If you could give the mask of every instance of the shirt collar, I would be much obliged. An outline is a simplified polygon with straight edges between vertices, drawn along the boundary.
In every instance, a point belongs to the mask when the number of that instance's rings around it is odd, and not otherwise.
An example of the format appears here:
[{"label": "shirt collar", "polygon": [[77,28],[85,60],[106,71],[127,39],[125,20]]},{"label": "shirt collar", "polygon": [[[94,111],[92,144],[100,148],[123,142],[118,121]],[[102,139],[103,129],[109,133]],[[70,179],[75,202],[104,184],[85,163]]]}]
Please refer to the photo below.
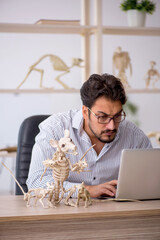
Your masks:
[{"label": "shirt collar", "polygon": [[80,110],[77,112],[76,113],[73,119],[72,123],[72,127],[78,130],[79,132],[83,130],[83,122],[84,118],[83,120],[82,110]]}]

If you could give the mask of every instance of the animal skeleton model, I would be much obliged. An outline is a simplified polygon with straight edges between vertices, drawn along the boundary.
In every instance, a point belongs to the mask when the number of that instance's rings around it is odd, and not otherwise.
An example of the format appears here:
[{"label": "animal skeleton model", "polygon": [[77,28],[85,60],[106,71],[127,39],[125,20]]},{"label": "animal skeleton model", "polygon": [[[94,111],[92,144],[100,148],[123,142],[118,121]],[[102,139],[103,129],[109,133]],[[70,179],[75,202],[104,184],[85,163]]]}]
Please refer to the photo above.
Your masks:
[{"label": "animal skeleton model", "polygon": [[160,131],[155,131],[157,132],[151,132],[146,135],[150,138],[153,137],[155,137],[157,144],[160,145]]},{"label": "animal skeleton model", "polygon": [[113,73],[115,76],[115,69],[118,69],[118,74],[117,76],[121,81],[123,83],[124,87],[129,88],[130,88],[130,86],[127,80],[127,77],[125,72],[128,67],[129,67],[130,71],[130,77],[132,74],[132,67],[130,58],[128,52],[126,52],[122,51],[121,47],[117,47],[116,50],[113,55]]},{"label": "animal skeleton model", "polygon": [[47,206],[49,207],[53,207],[52,199],[54,191],[54,189],[52,185],[48,183],[47,182],[47,187],[46,189],[42,188],[30,189],[29,190],[26,194],[23,189],[11,171],[5,164],[1,162],[1,163],[10,173],[17,184],[20,188],[24,196],[24,201],[28,202],[26,204],[27,207],[31,206],[30,205],[30,199],[33,198],[35,199],[34,206],[36,206],[38,199],[39,201],[43,207],[44,208],[46,208],[43,202],[43,199],[48,196],[47,202]]},{"label": "animal skeleton model", "polygon": [[48,196],[48,200],[47,203],[48,207],[53,207],[52,200],[54,189],[46,189],[42,188],[39,188],[35,189],[28,189],[30,190],[26,193],[24,193],[24,200],[27,201],[27,205],[25,206],[29,207],[30,205],[30,200],[31,198],[35,198],[34,206],[36,206],[38,199],[39,201],[43,207],[44,209],[45,207],[45,206],[43,202],[43,199]]},{"label": "animal skeleton model", "polygon": [[78,58],[74,58],[72,59],[72,63],[71,67],[68,67],[62,59],[55,55],[50,54],[44,55],[37,61],[32,65],[29,68],[29,70],[23,81],[18,85],[17,89],[19,89],[24,83],[27,79],[31,73],[32,71],[36,71],[40,72],[41,77],[40,80],[40,88],[45,88],[45,89],[47,88],[43,86],[43,80],[44,70],[36,66],[44,59],[49,57],[49,58],[54,70],[58,71],[62,71],[64,73],[59,74],[55,79],[57,82],[61,84],[64,88],[65,89],[69,89],[71,88],[60,80],[60,77],[70,72],[71,69],[76,66],[82,68],[80,67],[85,67],[80,65],[83,61],[82,59]]},{"label": "animal skeleton model", "polygon": [[148,88],[150,84],[151,81],[153,81],[152,83],[152,87],[155,88],[155,84],[160,78],[160,73],[155,69],[154,68],[155,64],[156,66],[156,62],[154,61],[150,61],[150,68],[147,72],[145,76],[145,80],[146,88]]},{"label": "animal skeleton model", "polygon": [[86,188],[85,189],[84,184],[82,181],[82,185],[81,183],[78,187],[77,185],[78,190],[78,194],[76,206],[80,205],[79,204],[80,199],[83,199],[81,200],[85,201],[85,205],[84,207],[86,208],[90,205],[92,204],[91,197],[90,199],[90,194]]},{"label": "animal skeleton model", "polygon": [[[68,190],[64,189],[63,184],[65,180],[67,180],[70,171],[77,172],[77,173],[84,172],[84,167],[85,169],[88,165],[86,161],[87,160],[82,160],[90,149],[95,146],[94,145],[89,148],[79,161],[72,165],[71,164],[70,159],[66,157],[66,153],[74,155],[77,155],[76,147],[70,137],[70,135],[69,130],[65,130],[64,133],[64,137],[57,141],[53,139],[50,142],[50,143],[52,147],[56,148],[56,151],[53,156],[52,159],[48,159],[42,162],[45,167],[45,169],[41,177],[41,180],[46,172],[47,168],[51,168],[52,170],[53,177],[54,181],[54,204],[59,203],[62,199],[65,193],[69,193],[64,202],[67,205],[73,205],[69,203],[69,198],[76,190],[76,186],[73,187],[69,189]],[[59,198],[60,194],[61,192],[61,198],[60,196]]]}]

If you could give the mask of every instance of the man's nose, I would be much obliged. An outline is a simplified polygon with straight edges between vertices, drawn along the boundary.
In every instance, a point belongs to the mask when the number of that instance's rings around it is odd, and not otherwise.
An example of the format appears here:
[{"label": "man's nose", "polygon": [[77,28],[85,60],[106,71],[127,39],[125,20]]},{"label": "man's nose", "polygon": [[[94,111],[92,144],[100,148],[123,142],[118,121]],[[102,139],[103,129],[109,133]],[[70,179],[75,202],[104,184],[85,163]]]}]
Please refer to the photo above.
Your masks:
[{"label": "man's nose", "polygon": [[107,125],[107,126],[110,130],[114,130],[115,128],[115,123],[113,118],[111,118],[108,124]]}]

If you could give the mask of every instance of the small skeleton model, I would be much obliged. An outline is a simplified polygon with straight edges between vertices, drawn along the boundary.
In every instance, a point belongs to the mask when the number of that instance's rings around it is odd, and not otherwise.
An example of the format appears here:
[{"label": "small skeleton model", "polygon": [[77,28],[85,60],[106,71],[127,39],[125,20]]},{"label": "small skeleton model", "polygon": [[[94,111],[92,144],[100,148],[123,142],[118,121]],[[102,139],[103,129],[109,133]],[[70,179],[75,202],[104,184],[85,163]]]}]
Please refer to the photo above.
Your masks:
[{"label": "small skeleton model", "polygon": [[155,137],[157,144],[160,145],[160,131],[155,131],[157,132],[151,132],[146,135],[150,138],[153,137]]},{"label": "small skeleton model", "polygon": [[83,199],[81,200],[85,201],[85,205],[84,207],[86,208],[90,205],[92,204],[90,196],[90,194],[86,188],[84,187],[84,183],[82,182],[83,183],[77,186],[78,190],[78,194],[76,206],[80,205],[79,204],[80,199]]},{"label": "small skeleton model", "polygon": [[[52,170],[53,177],[54,181],[54,204],[55,204],[59,203],[62,199],[64,195],[64,194],[69,192],[69,194],[64,201],[65,204],[73,206],[74,205],[69,203],[69,198],[76,190],[76,186],[73,187],[67,190],[64,189],[63,184],[64,181],[67,180],[70,171],[77,172],[77,173],[84,172],[84,168],[88,167],[86,160],[82,160],[90,149],[94,146],[94,145],[89,148],[79,161],[72,166],[69,158],[66,157],[66,153],[74,155],[77,155],[76,147],[70,137],[70,135],[69,130],[65,130],[64,133],[64,137],[57,141],[53,139],[50,142],[51,146],[57,149],[52,158],[53,159],[48,159],[42,162],[45,167],[45,169],[41,177],[42,180],[42,178],[46,172],[47,168],[51,168]],[[61,198],[60,196],[59,198],[60,194],[61,192]]]},{"label": "small skeleton model", "polygon": [[54,189],[47,188],[47,189],[42,188],[39,188],[35,189],[28,189],[30,190],[26,193],[24,193],[24,200],[27,201],[27,205],[25,206],[29,207],[30,205],[30,200],[31,198],[35,198],[34,206],[36,206],[38,199],[39,201],[43,207],[44,209],[45,207],[45,206],[43,202],[43,199],[48,196],[47,205],[49,207],[53,207],[52,200]]},{"label": "small skeleton model", "polygon": [[48,196],[47,205],[49,207],[53,207],[52,200],[53,195],[54,191],[54,190],[53,186],[48,183],[47,182],[47,187],[46,189],[40,188],[34,189],[30,189],[26,194],[23,189],[11,171],[5,164],[1,162],[1,163],[10,173],[17,184],[20,188],[24,196],[24,201],[28,202],[26,204],[27,207],[31,206],[30,205],[30,200],[31,198],[35,198],[34,206],[36,206],[38,199],[39,201],[43,207],[44,208],[46,208],[43,202],[43,199]]},{"label": "small skeleton model", "polygon": [[150,68],[147,72],[145,76],[145,82],[146,88],[148,88],[150,84],[151,80],[152,82],[152,87],[155,88],[155,84],[160,78],[160,73],[155,69],[154,68],[155,64],[156,66],[156,62],[154,61],[150,61]]},{"label": "small skeleton model", "polygon": [[115,76],[115,68],[118,69],[118,74],[117,76],[121,81],[124,86],[124,87],[129,88],[130,88],[130,86],[127,80],[127,77],[125,72],[128,67],[129,67],[130,71],[130,77],[132,74],[132,67],[130,58],[128,52],[126,52],[122,51],[121,47],[117,47],[116,50],[113,55],[113,73]]},{"label": "small skeleton model", "polygon": [[41,77],[40,80],[40,88],[46,89],[47,88],[43,86],[43,78],[44,70],[36,66],[44,59],[49,57],[50,60],[54,70],[58,71],[62,71],[62,73],[58,75],[55,79],[57,82],[61,84],[64,88],[65,89],[69,89],[71,88],[60,80],[60,77],[70,72],[70,68],[71,69],[76,66],[82,68],[80,67],[85,67],[80,65],[83,61],[82,59],[78,58],[73,58],[72,61],[72,66],[70,67],[68,67],[62,59],[55,55],[49,54],[45,55],[43,55],[39,60],[29,67],[29,70],[26,76],[22,82],[18,85],[17,89],[18,89],[22,86],[29,76],[32,71],[36,71],[40,72]]}]

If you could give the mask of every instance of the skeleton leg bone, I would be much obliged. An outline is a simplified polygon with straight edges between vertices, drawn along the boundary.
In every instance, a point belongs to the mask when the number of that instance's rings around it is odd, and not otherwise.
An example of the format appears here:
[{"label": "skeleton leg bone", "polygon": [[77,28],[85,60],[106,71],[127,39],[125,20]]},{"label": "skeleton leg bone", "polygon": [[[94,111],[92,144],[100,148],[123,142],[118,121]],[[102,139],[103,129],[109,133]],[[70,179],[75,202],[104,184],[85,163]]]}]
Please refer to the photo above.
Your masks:
[{"label": "skeleton leg bone", "polygon": [[23,81],[20,83],[16,89],[19,89],[24,83],[25,82],[32,71],[34,69],[30,69],[27,74]]},{"label": "skeleton leg bone", "polygon": [[70,197],[74,194],[76,190],[76,186],[74,186],[69,189],[67,190],[70,191],[67,197],[65,198],[64,203],[66,205],[75,207],[76,206],[75,202],[72,201],[72,202],[69,201]]},{"label": "skeleton leg bone", "polygon": [[64,88],[65,89],[71,89],[71,88],[60,80],[60,77],[70,72],[70,70],[67,70],[63,73],[58,75],[55,79],[57,82],[61,84]]}]

